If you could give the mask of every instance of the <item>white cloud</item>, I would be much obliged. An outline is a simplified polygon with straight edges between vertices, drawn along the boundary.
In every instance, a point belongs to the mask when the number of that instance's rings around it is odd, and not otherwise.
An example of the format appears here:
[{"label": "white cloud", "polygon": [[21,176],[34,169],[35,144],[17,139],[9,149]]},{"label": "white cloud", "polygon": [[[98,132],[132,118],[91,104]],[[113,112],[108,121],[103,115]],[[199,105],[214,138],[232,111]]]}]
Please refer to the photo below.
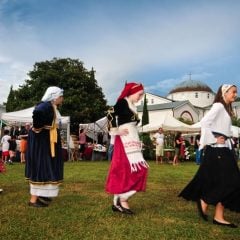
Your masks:
[{"label": "white cloud", "polygon": [[[189,66],[193,71],[192,79],[201,80],[206,80],[215,74],[203,67],[218,62],[219,67],[228,59],[234,47],[238,51],[240,17],[239,12],[239,4],[235,5],[228,4],[225,6],[217,1],[217,3],[195,4],[182,6],[179,8],[161,9],[161,5],[145,12],[138,12],[133,19],[125,16],[121,23],[105,16],[97,15],[98,19],[93,19],[95,13],[89,13],[89,19],[81,19],[81,15],[77,15],[69,22],[67,14],[64,26],[69,25],[68,29],[63,28],[61,24],[52,26],[51,22],[44,24],[42,28],[33,22],[23,22],[19,12],[13,13],[10,24],[5,21],[1,21],[1,4],[0,8],[0,35],[1,39],[0,48],[0,80],[1,87],[0,102],[6,101],[6,91],[12,83],[16,86],[23,83],[27,72],[31,70],[35,62],[48,60],[54,57],[69,57],[78,58],[83,61],[89,70],[92,66],[96,71],[96,78],[110,103],[114,102],[126,81],[139,81],[134,78],[137,74],[150,68],[169,69],[169,78],[161,80],[157,75],[154,79],[160,79],[154,84],[145,82],[146,89],[169,89],[187,77],[183,74],[183,70],[179,70],[179,77],[174,79],[170,69],[179,69],[183,66]],[[3,93],[2,86],[5,88]]]}]

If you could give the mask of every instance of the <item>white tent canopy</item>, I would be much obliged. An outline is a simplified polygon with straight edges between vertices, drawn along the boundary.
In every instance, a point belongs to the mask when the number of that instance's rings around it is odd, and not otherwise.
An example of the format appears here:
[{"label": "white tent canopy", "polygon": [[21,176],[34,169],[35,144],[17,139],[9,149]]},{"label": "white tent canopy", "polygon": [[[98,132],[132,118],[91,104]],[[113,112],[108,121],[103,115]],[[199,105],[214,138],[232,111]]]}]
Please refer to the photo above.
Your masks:
[{"label": "white tent canopy", "polygon": [[[231,129],[232,133],[232,137],[234,137],[239,138],[240,134],[240,128],[236,126],[233,126],[232,124]],[[192,125],[191,126],[191,127],[196,128],[200,128],[201,124],[200,126],[200,122],[198,122]]]},{"label": "white tent canopy", "polygon": [[[30,107],[32,108],[29,108],[13,112],[2,113],[1,118],[3,120],[9,124],[13,124],[26,123],[32,123],[32,115],[34,108],[35,107]],[[67,149],[69,149],[70,135],[70,117],[68,116],[61,116],[61,120],[62,128],[66,130],[66,139],[65,139],[67,142]]]},{"label": "white tent canopy", "polygon": [[104,138],[103,141],[107,141],[108,126],[108,122],[107,117],[104,117],[92,123],[79,124],[79,128],[81,129],[85,129],[86,131],[86,135],[95,141],[97,141],[98,135],[100,133],[102,133]]},{"label": "white tent canopy", "polygon": [[159,122],[154,124],[152,123],[148,124],[142,127],[139,127],[139,131],[142,132],[148,132],[155,131],[160,127],[162,127],[164,131],[172,131],[191,132],[196,132],[200,131],[200,127],[196,126],[197,127],[191,127],[193,126],[184,123],[178,120],[169,114],[165,115],[159,115],[158,121]]},{"label": "white tent canopy", "polygon": [[[9,123],[24,123],[28,122],[31,123],[32,121],[32,115],[34,108],[35,107],[30,107],[32,108],[29,108],[17,111],[12,112],[2,113],[1,119]],[[70,117],[68,116],[62,116],[61,119],[62,124],[64,125],[68,125],[70,122]]]}]

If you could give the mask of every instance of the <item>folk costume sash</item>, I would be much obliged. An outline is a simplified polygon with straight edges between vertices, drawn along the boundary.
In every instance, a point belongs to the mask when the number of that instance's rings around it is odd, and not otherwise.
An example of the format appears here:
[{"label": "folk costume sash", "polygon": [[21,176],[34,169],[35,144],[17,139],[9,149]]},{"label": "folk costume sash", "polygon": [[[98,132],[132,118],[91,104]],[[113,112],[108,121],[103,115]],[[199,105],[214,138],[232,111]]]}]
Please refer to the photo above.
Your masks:
[{"label": "folk costume sash", "polygon": [[57,131],[56,116],[56,107],[57,106],[53,105],[54,112],[54,116],[51,128],[50,129],[50,140],[51,156],[54,157],[55,157],[55,143],[57,143]]},{"label": "folk costume sash", "polygon": [[140,141],[135,122],[130,122],[132,123],[127,123],[120,126],[119,125],[119,129],[128,129],[128,135],[124,136],[120,136],[122,142],[124,147],[125,152],[129,161],[131,172],[136,172],[142,169],[140,168],[143,167],[148,168],[149,166],[143,157],[142,152],[142,145]]}]

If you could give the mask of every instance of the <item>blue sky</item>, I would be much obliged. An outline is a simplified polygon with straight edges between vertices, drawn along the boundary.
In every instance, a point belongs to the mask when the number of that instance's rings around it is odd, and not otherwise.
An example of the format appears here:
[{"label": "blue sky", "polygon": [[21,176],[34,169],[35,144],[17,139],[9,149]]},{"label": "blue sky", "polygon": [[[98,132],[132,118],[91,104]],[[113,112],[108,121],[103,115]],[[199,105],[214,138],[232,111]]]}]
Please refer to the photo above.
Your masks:
[{"label": "blue sky", "polygon": [[142,82],[148,92],[161,95],[165,97],[174,86],[189,78],[188,73],[192,74],[191,78],[205,83],[215,91],[222,83],[229,83],[236,84],[240,90],[240,1],[235,0],[117,0],[12,0],[0,0],[0,103],[6,101],[11,84],[16,89],[28,78],[27,73],[32,70],[35,63],[41,61],[50,60],[54,57],[61,58],[68,57],[81,60],[89,71],[93,66],[96,71],[96,78],[109,104],[113,104],[123,87],[125,82]]}]

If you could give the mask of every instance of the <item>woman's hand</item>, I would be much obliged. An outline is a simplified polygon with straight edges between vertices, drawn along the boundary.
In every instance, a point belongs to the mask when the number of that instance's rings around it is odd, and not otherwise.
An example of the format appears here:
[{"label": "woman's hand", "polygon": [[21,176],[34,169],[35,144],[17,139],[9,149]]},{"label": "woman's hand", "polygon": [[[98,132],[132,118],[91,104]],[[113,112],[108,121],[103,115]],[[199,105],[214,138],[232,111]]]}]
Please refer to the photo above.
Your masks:
[{"label": "woman's hand", "polygon": [[225,138],[222,136],[220,136],[216,138],[217,140],[217,144],[224,144],[225,142]]},{"label": "woman's hand", "polygon": [[129,134],[128,129],[119,129],[118,131],[118,135],[123,136],[125,136]]}]

